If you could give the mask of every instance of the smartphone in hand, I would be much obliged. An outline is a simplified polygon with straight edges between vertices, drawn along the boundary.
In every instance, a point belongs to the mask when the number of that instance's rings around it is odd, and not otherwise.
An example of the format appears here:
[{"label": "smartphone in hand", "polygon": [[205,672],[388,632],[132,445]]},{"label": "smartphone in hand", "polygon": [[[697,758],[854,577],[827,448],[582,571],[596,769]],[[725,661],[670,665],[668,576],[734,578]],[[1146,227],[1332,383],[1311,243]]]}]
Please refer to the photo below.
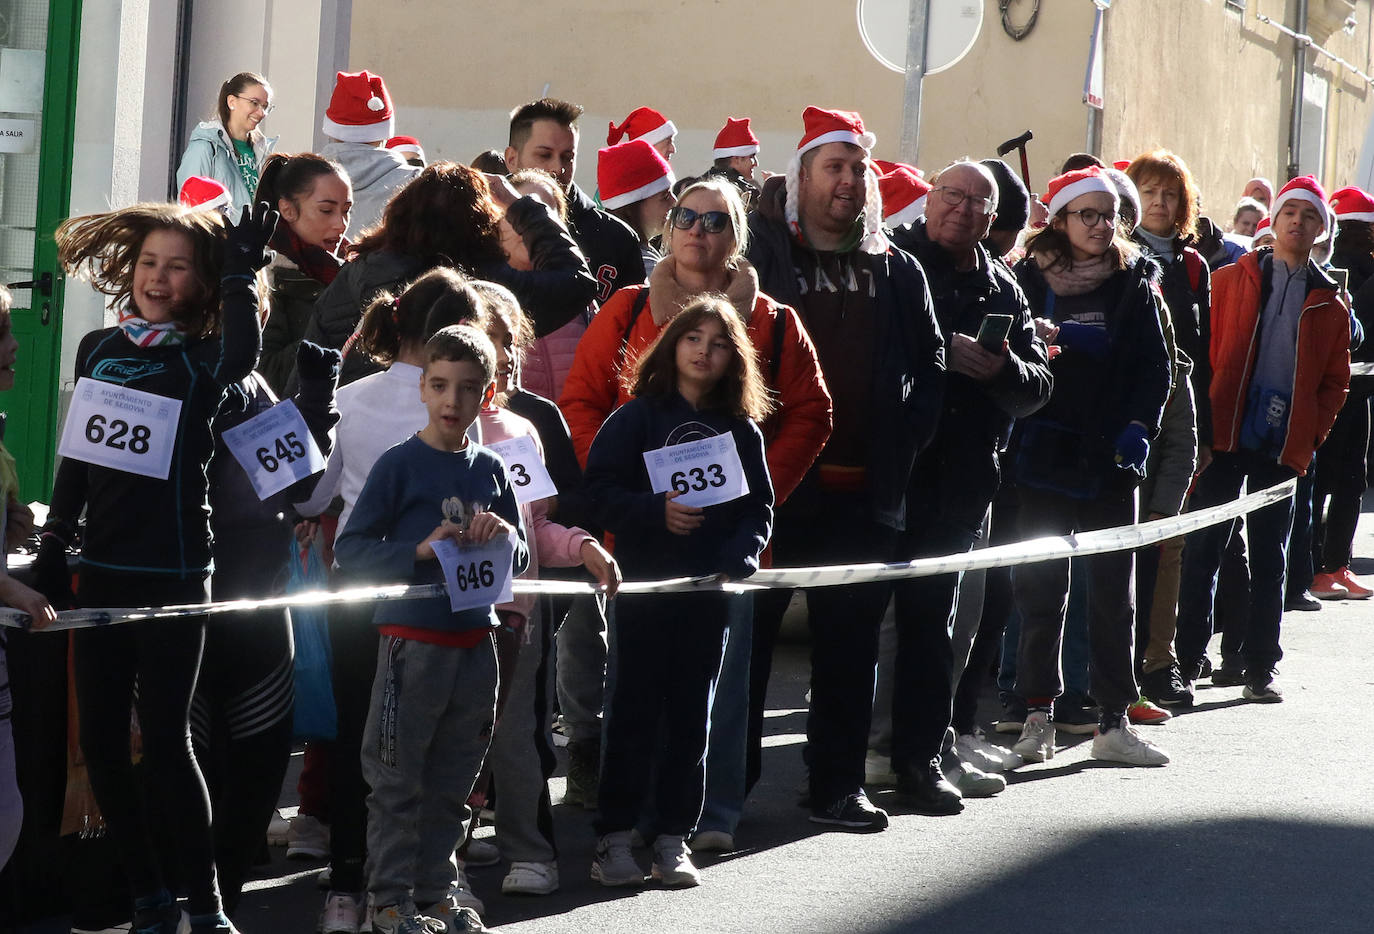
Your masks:
[{"label": "smartphone in hand", "polygon": [[1012,316],[1003,314],[986,314],[982,321],[975,339],[978,344],[991,353],[1000,353],[1009,333],[1012,322]]}]

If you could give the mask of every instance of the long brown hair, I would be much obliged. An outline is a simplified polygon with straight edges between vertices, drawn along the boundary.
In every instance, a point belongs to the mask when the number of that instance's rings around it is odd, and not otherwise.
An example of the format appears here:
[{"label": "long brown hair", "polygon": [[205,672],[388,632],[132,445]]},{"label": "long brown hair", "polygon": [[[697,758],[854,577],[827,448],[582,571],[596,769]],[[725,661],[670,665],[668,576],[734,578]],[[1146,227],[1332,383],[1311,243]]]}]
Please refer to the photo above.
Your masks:
[{"label": "long brown hair", "polygon": [[731,303],[722,295],[706,294],[696,298],[668,323],[655,341],[639,358],[630,380],[631,394],[637,397],[667,396],[677,391],[678,375],[676,363],[677,344],[681,338],[707,321],[717,321],[732,347],[732,357],[722,378],[702,399],[702,408],[723,411],[731,415],[761,421],[775,408],[761,375],[755,350],[742,321]]},{"label": "long brown hair", "polygon": [[386,206],[380,224],[366,232],[353,246],[352,252],[359,256],[378,251],[405,255],[434,264],[452,265],[470,274],[476,273],[484,264],[505,262],[498,225],[501,213],[492,200],[489,187],[483,174],[467,166],[443,160],[429,165],[395,194]]},{"label": "long brown hair", "polygon": [[[1070,222],[1067,214],[1061,211],[1053,217],[1047,225],[1030,235],[1025,244],[1025,251],[1045,257],[1048,261],[1042,268],[1066,271],[1072,270],[1074,264],[1071,243],[1067,233],[1063,228],[1054,226],[1056,221],[1061,221],[1066,225]],[[1113,238],[1105,253],[1108,267],[1118,271],[1128,268],[1138,255],[1138,250],[1122,235],[1119,224],[1114,229]]]},{"label": "long brown hair", "polygon": [[[220,318],[222,246],[225,222],[218,211],[195,210],[168,203],[142,203],[118,210],[66,219],[57,229],[58,260],[69,275],[85,279],[97,290],[112,297],[111,308],[131,302],[134,269],[147,235],[161,229],[185,234],[193,245],[193,268],[199,289],[192,301],[174,310],[173,319],[192,338],[210,336],[218,332]],[[258,291],[260,306],[267,292],[260,278]]]}]

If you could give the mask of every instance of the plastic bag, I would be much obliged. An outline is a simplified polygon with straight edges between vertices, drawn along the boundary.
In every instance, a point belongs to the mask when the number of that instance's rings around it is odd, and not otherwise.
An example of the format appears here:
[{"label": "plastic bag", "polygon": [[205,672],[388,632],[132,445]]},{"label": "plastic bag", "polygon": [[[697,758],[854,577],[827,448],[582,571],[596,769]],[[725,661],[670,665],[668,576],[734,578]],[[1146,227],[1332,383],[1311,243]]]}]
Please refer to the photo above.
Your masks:
[{"label": "plastic bag", "polygon": [[[334,700],[331,672],[332,663],[327,614],[324,608],[296,607],[289,610],[295,642],[294,681],[295,690],[294,733],[299,738],[333,740],[337,733],[337,713]],[[327,589],[328,579],[317,542],[312,542],[307,549],[300,549],[294,539],[289,546],[289,574],[286,586],[287,593]]]}]

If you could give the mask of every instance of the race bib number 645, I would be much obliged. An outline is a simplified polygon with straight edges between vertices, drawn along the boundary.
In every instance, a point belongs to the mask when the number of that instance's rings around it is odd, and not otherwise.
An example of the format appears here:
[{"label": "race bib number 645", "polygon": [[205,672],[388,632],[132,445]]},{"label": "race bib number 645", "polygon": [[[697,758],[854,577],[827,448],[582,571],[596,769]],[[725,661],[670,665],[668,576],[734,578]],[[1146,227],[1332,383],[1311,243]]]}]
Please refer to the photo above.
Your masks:
[{"label": "race bib number 645", "polygon": [[168,479],[182,401],[89,378],[83,377],[77,381],[58,448],[62,456],[117,470],[164,480]]}]

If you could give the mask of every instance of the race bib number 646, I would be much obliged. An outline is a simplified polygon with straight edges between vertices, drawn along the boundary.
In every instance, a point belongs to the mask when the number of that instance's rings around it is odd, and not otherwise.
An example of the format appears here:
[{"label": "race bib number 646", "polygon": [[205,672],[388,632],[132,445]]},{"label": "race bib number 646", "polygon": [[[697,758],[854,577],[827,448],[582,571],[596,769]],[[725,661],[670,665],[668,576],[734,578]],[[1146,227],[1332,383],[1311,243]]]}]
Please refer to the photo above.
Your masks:
[{"label": "race bib number 646", "polygon": [[164,480],[168,478],[182,401],[89,378],[83,377],[77,381],[58,448],[62,456],[117,470]]}]

